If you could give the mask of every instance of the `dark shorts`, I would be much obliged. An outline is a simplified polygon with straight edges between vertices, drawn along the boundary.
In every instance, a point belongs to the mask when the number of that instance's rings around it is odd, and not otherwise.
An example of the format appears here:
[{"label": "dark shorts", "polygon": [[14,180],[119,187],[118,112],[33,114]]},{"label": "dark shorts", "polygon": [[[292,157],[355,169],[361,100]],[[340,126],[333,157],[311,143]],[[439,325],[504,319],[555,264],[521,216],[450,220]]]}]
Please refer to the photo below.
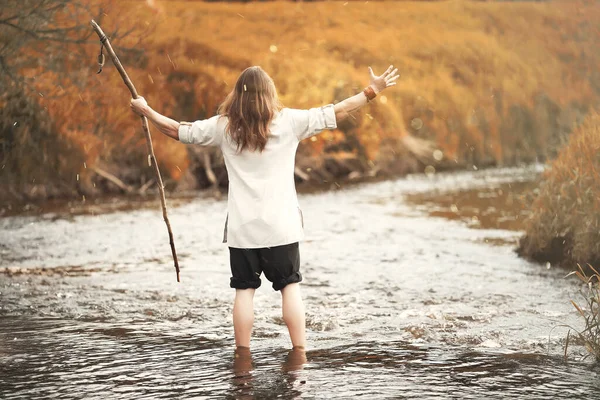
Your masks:
[{"label": "dark shorts", "polygon": [[230,263],[232,274],[230,285],[233,288],[239,289],[258,288],[261,284],[260,274],[264,272],[265,276],[272,284],[274,290],[280,290],[290,283],[302,282],[302,277],[299,271],[300,264],[299,247],[298,242],[290,244],[266,248],[249,249],[229,248],[230,254]]}]

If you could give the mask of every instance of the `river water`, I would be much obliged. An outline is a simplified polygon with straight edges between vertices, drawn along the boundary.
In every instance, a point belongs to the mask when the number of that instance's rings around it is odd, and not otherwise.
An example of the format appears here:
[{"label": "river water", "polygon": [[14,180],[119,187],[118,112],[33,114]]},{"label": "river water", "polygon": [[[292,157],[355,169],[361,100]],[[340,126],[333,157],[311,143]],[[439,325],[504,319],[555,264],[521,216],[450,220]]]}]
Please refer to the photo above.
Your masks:
[{"label": "river water", "polygon": [[67,398],[241,398],[444,398],[600,398],[600,368],[580,359],[584,349],[571,345],[568,362],[563,359],[563,345],[569,325],[582,328],[570,301],[580,295],[576,278],[564,279],[567,271],[550,265],[537,265],[518,258],[514,251],[529,198],[539,167],[417,176],[349,187],[334,191],[300,195],[307,237],[301,248],[309,346],[307,353],[293,352],[280,313],[280,296],[264,283],[255,297],[256,320],[251,354],[235,354],[231,319],[233,292],[229,287],[228,251],[220,241],[227,203],[205,198],[171,200],[170,216],[182,268],[182,283],[176,283],[166,232],[156,200],[123,209],[114,203],[73,205],[44,214],[0,218],[0,399]]}]

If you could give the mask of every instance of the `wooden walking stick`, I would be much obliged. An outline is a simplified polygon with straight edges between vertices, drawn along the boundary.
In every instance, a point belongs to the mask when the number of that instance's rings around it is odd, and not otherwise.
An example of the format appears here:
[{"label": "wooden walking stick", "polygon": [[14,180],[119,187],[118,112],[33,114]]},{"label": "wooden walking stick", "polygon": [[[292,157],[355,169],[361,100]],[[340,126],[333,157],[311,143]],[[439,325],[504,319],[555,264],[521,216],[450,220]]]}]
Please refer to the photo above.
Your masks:
[{"label": "wooden walking stick", "polygon": [[[141,116],[143,130],[145,134],[148,153],[148,160],[149,166],[154,166],[154,170],[160,194],[162,208],[163,218],[167,226],[172,254],[177,277],[177,282],[180,282],[180,273],[178,261],[174,243],[173,235],[167,213],[166,203],[163,183],[157,162],[155,157],[148,124],[148,120],[145,116]],[[92,19],[91,23],[92,27],[99,37],[101,42],[101,50],[98,57],[99,69],[98,73],[100,73],[104,64],[104,56],[102,49],[105,48],[126,85],[130,91],[134,99],[139,97],[137,92],[120,61],[114,51],[107,37],[96,22]]]}]

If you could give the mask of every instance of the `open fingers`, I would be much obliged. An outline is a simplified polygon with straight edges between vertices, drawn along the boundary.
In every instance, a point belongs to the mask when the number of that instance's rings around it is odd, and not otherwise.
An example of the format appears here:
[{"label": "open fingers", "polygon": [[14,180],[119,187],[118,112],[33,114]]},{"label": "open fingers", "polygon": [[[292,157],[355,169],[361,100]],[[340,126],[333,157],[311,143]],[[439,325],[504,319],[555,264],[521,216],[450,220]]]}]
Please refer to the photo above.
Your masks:
[{"label": "open fingers", "polygon": [[393,65],[390,65],[386,70],[381,76],[382,77],[386,78],[388,74],[392,71],[393,67]]},{"label": "open fingers", "polygon": [[397,75],[398,70],[397,68],[392,71],[391,71],[386,75],[384,79],[385,79],[386,87],[396,85],[396,82],[399,77],[399,75]]},{"label": "open fingers", "polygon": [[386,84],[394,83],[399,77],[399,75],[389,75],[387,79],[386,77]]}]

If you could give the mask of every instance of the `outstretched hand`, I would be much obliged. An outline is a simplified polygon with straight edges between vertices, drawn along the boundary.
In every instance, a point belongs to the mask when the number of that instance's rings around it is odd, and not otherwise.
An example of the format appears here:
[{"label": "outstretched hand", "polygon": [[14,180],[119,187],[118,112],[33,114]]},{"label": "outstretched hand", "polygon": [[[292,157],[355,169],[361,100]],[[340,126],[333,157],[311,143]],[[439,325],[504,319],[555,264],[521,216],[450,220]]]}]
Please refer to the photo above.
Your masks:
[{"label": "outstretched hand", "polygon": [[396,85],[396,81],[399,77],[397,68],[393,69],[393,65],[390,65],[384,73],[380,76],[376,76],[370,66],[369,68],[370,78],[370,86],[374,89],[375,93],[379,93],[388,87]]}]

